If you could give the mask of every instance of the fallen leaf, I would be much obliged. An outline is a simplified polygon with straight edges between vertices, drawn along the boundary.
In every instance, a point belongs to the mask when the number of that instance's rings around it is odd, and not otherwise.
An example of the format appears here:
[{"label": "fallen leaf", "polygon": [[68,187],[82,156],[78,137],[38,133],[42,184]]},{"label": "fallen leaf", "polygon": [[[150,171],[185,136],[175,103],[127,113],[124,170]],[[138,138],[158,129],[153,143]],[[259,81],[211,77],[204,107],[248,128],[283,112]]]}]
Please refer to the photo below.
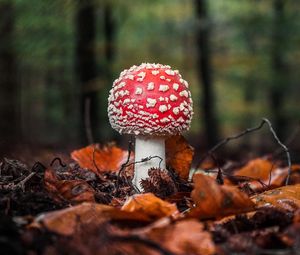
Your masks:
[{"label": "fallen leaf", "polygon": [[113,220],[114,221],[121,221],[144,222],[148,222],[149,218],[145,215],[138,212],[133,212],[121,211],[120,209],[110,206],[101,204],[91,203],[82,203],[82,204],[65,209],[52,212],[46,213],[39,215],[29,227],[30,228],[45,228],[53,232],[63,235],[72,235],[81,224],[88,224],[99,225],[105,222]]},{"label": "fallen leaf", "polygon": [[[123,163],[127,162],[128,151],[123,150],[113,144],[109,144],[99,148],[99,145],[93,144],[81,149],[73,151],[71,154],[72,159],[74,159],[80,166],[80,167],[89,169],[98,174],[102,172],[107,171],[115,172],[119,171]],[[131,159],[133,158],[131,155]]]},{"label": "fallen leaf", "polygon": [[166,140],[166,160],[167,166],[170,166],[183,179],[188,179],[192,161],[194,153],[194,151],[193,147],[189,145],[183,136],[172,136]]},{"label": "fallen leaf", "polygon": [[143,214],[151,218],[152,219],[157,219],[162,217],[175,215],[178,211],[176,205],[166,202],[163,200],[157,197],[151,193],[143,193],[145,194],[140,194],[134,195],[128,198],[124,205],[123,204],[122,209],[123,211],[132,212],[138,212]]},{"label": "fallen leaf", "polygon": [[52,168],[48,168],[45,172],[44,179],[45,187],[55,201],[59,202],[66,201],[74,203],[87,202],[94,202],[95,200],[94,196],[95,192],[93,188],[84,180],[60,180],[57,176],[55,172]]},{"label": "fallen leaf", "polygon": [[[236,176],[244,176],[249,177],[255,180],[249,182],[251,189],[258,191],[264,189],[264,187],[262,184],[268,185],[268,188],[273,188],[282,186],[288,174],[288,167],[283,168],[278,166],[277,164],[270,161],[266,159],[261,158],[257,158],[248,162],[245,166],[238,170],[233,174]],[[296,171],[300,170],[300,165],[293,165],[291,169],[292,171]],[[262,183],[258,182],[261,181]]]},{"label": "fallen leaf", "polygon": [[204,219],[218,217],[250,211],[254,209],[254,204],[248,196],[237,188],[233,186],[222,185],[218,185],[214,179],[208,176],[200,174],[196,174],[193,176],[194,188],[191,193],[191,197],[195,203],[196,207],[191,209],[191,210],[188,214],[189,216]]},{"label": "fallen leaf", "polygon": [[277,166],[270,161],[266,159],[260,158],[255,158],[257,159],[250,160],[246,165],[239,169],[240,170],[235,171],[235,175],[245,176],[253,178],[262,179],[262,180],[269,179],[270,171]]},{"label": "fallen leaf", "polygon": [[204,224],[194,219],[189,219],[187,220],[179,221],[166,227],[160,228],[154,228],[151,232],[147,234],[147,237],[154,241],[158,243],[163,247],[167,249],[176,254],[207,254],[205,255],[215,254],[216,250],[210,233],[204,230]]},{"label": "fallen leaf", "polygon": [[300,184],[295,184],[297,185],[290,185],[270,190],[254,196],[253,195],[252,200],[258,207],[271,206],[289,211],[295,211],[300,208]]}]

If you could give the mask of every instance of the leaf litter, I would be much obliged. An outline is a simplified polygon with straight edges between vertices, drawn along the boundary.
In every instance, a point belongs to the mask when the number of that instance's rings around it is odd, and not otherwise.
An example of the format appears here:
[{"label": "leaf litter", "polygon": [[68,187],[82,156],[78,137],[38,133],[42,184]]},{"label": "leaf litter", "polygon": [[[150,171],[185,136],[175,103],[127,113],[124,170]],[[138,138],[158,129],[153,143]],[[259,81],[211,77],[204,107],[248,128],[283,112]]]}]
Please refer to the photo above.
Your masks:
[{"label": "leaf litter", "polygon": [[[133,172],[133,154],[112,144],[102,146],[91,145],[71,153],[72,161],[65,163],[59,157],[55,158],[49,166],[38,163],[30,168],[21,162],[11,159],[3,159],[0,166],[0,230],[1,254],[146,254],[230,254],[234,253],[253,254],[291,254],[299,248],[300,220],[300,165],[287,166],[282,162],[263,157],[250,160],[244,166],[231,168],[229,172],[221,165],[211,161],[205,165],[205,169],[195,173],[192,180],[188,179],[193,157],[193,149],[182,136],[167,139],[167,169],[149,169],[149,178],[141,182],[146,193],[138,194],[132,184]],[[289,177],[291,185],[284,186]]]}]

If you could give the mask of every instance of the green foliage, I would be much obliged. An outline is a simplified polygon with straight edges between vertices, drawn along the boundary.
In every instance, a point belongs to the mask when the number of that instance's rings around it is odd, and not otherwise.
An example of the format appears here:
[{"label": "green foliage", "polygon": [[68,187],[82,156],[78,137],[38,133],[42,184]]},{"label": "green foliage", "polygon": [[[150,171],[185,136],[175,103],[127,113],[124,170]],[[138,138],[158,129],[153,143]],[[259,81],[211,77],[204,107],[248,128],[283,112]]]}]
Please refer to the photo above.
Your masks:
[{"label": "green foliage", "polygon": [[[76,125],[78,125],[78,106],[79,90],[74,66],[76,43],[75,19],[79,0],[44,0],[14,0],[15,8],[15,42],[22,93],[23,111],[31,111],[31,120],[46,122],[45,129],[51,132],[53,126],[57,127],[54,141],[61,141],[66,138],[76,138]],[[195,16],[194,1],[190,0],[126,0],[118,0],[108,1],[94,0],[97,17],[95,51],[99,72],[99,83],[95,86],[103,102],[111,85],[111,78],[103,77],[101,70],[110,70],[112,77],[117,77],[121,70],[142,62],[161,62],[181,70],[185,78],[190,82],[195,104],[195,115],[192,132],[198,133],[202,125],[201,118],[199,80],[197,75],[195,37]],[[269,88],[274,86],[274,74],[272,70],[271,53],[273,43],[274,21],[273,1],[221,0],[209,0],[209,24],[211,31],[211,45],[213,56],[213,77],[217,95],[217,104],[221,125],[230,126],[227,130],[244,122],[246,126],[251,126],[251,122],[263,115],[268,116],[270,111],[266,104]],[[299,1],[286,0],[284,21],[279,28],[284,36],[283,42],[280,46],[286,66],[286,71],[281,83],[282,89],[289,92],[289,105],[286,109],[291,119],[300,115],[295,109],[297,105],[297,88],[299,80],[299,64],[300,20],[299,16],[300,6]],[[113,6],[113,15],[116,25],[116,49],[114,61],[108,65],[104,57],[105,49],[103,7],[106,2]],[[102,117],[106,115],[105,102],[100,110]],[[35,102],[39,102],[42,110],[34,111]],[[245,114],[251,117],[245,123]]]}]

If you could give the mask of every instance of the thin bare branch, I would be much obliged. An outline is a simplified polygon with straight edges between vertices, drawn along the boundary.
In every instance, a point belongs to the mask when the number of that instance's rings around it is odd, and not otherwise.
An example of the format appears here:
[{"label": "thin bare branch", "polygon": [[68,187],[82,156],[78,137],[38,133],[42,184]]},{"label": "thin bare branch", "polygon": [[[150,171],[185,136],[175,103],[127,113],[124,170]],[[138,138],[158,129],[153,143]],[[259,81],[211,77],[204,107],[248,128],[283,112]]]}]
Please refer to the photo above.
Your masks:
[{"label": "thin bare branch", "polygon": [[275,131],[272,126],[271,122],[266,118],[263,118],[261,122],[258,126],[251,128],[249,128],[240,133],[237,134],[226,138],[222,140],[209,150],[200,160],[198,164],[198,165],[202,162],[209,156],[211,155],[222,146],[233,140],[240,138],[249,133],[260,130],[265,124],[267,124],[271,133],[272,133],[273,137],[279,146],[283,149],[286,154],[287,161],[288,167],[288,173],[286,181],[285,185],[286,183],[288,186],[291,173],[291,159],[289,151],[286,145],[284,145],[278,137]]},{"label": "thin bare branch", "polygon": [[56,161],[58,161],[61,167],[65,167],[68,166],[64,163],[63,162],[61,158],[57,157],[56,157],[51,161],[50,166],[53,166]]}]

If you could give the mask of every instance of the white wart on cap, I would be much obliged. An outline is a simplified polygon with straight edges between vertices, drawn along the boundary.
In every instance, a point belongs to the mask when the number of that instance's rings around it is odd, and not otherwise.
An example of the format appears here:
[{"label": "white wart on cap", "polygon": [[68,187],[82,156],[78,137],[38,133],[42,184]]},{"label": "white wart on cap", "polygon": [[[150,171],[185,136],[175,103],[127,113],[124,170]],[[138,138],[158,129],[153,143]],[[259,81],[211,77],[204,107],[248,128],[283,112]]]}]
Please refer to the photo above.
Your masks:
[{"label": "white wart on cap", "polygon": [[114,81],[108,100],[108,115],[111,126],[121,134],[147,135],[175,135],[189,129],[193,113],[193,105],[190,92],[187,81],[184,80],[177,70],[172,70],[170,66],[166,65],[144,63],[139,66],[133,66],[129,69],[121,72],[120,77]]}]

